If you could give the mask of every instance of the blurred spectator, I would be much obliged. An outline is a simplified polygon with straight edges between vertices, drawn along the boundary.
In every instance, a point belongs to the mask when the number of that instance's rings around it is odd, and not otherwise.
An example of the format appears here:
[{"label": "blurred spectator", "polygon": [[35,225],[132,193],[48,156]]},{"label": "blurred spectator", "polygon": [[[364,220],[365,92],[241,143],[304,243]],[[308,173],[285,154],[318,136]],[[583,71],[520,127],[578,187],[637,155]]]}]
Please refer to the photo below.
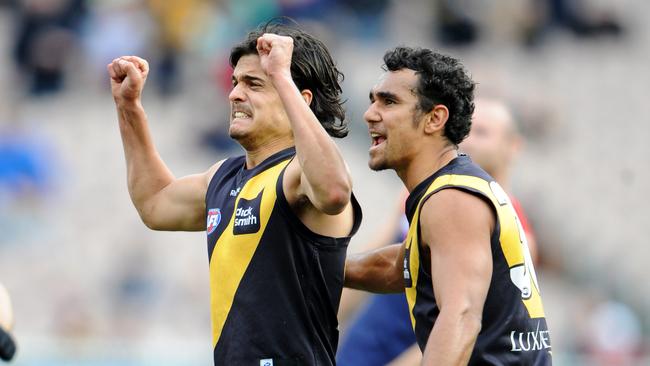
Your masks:
[{"label": "blurred spectator", "polygon": [[435,3],[435,12],[437,23],[437,35],[440,42],[446,45],[455,45],[459,46],[472,44],[478,37],[478,28],[475,22],[467,15],[467,3],[450,0],[437,0]]},{"label": "blurred spectator", "polygon": [[19,69],[27,80],[29,87],[28,92],[32,95],[41,95],[59,91],[64,85],[65,67],[74,42],[86,14],[85,0],[24,0],[19,2],[16,16],[18,20],[14,50],[14,59]]},{"label": "blurred spectator", "polygon": [[538,253],[535,237],[531,226],[520,203],[512,194],[511,187],[511,170],[523,143],[522,138],[518,131],[517,124],[506,104],[498,100],[490,99],[476,99],[475,104],[475,110],[472,120],[472,126],[469,136],[460,144],[460,149],[469,154],[472,160],[476,163],[498,182],[508,194],[526,234],[529,250],[534,263],[537,263]]},{"label": "blurred spectator", "polygon": [[588,328],[583,338],[584,342],[583,346],[587,355],[589,364],[597,366],[618,366],[637,365],[641,363],[642,336],[639,318],[626,304],[612,300],[598,303],[590,313],[588,319]]},{"label": "blurred spectator", "polygon": [[168,96],[177,93],[181,86],[181,58],[189,38],[194,33],[200,22],[201,14],[203,0],[146,0],[152,15],[158,26],[158,37],[157,41],[159,54],[156,60],[157,66],[152,67],[154,78],[157,82],[161,95]]},{"label": "blurred spectator", "polygon": [[[154,25],[148,10],[142,2],[125,0],[113,1],[99,0],[94,2],[89,14],[89,20],[84,35],[84,47],[88,58],[91,62],[95,73],[103,71],[108,63],[121,54],[148,54],[150,50],[150,41],[154,32]],[[102,86],[106,81],[102,79]]]},{"label": "blurred spectator", "polygon": [[[618,19],[608,10],[604,11],[594,10],[593,5],[581,0],[528,0],[523,7],[526,9],[522,15],[524,23],[521,30],[521,38],[525,45],[532,46],[539,44],[550,29],[555,28],[566,30],[579,37],[596,37],[606,35],[620,36],[625,29]],[[435,29],[436,36],[442,44],[452,46],[460,46],[469,45],[477,41],[480,35],[480,27],[474,14],[480,4],[472,4],[465,1],[437,0],[434,7]],[[513,22],[520,22],[516,18]],[[511,3],[504,6],[513,6]],[[498,24],[490,24],[491,27]]]},{"label": "blurred spectator", "polygon": [[56,156],[47,142],[36,135],[17,127],[13,126],[5,128],[0,128],[0,233],[0,246],[4,244],[14,244],[17,238],[28,232],[33,232],[34,212],[33,208],[39,206],[42,200],[50,194],[56,183]]},{"label": "blurred spectator", "polygon": [[142,314],[150,314],[160,300],[160,284],[152,271],[151,254],[144,250],[141,246],[133,245],[118,265],[118,274],[114,279],[114,287],[111,298],[113,313],[112,317],[116,320],[115,329],[119,337],[124,337],[128,336],[135,337],[141,336],[148,325],[147,323],[150,318]]},{"label": "blurred spectator", "polygon": [[52,169],[50,152],[48,146],[33,135],[17,129],[0,130],[0,206],[4,202],[33,194],[44,193],[51,186],[53,173]]},{"label": "blurred spectator", "polygon": [[345,1],[339,1],[342,10],[352,15],[357,22],[357,26],[353,34],[357,35],[360,39],[378,38],[384,36],[384,20],[390,2],[387,0],[349,0]]},{"label": "blurred spectator", "polygon": [[336,4],[336,0],[279,0],[278,2],[280,13],[285,16],[298,20],[313,19],[322,19],[322,17],[332,11]]},{"label": "blurred spectator", "polygon": [[524,30],[524,42],[528,45],[535,45],[539,43],[550,27],[558,27],[569,31],[576,36],[581,37],[597,37],[607,35],[618,36],[622,35],[624,30],[623,26],[617,18],[609,11],[596,11],[584,1],[580,0],[534,0],[532,10],[534,14],[530,19],[533,21],[529,24],[529,28]]},{"label": "blurred spectator", "polygon": [[245,1],[231,0],[223,1],[225,10],[226,10],[231,20],[231,26],[237,27],[242,32],[246,29],[253,28],[280,14],[279,10],[280,8],[277,0],[249,0]]},{"label": "blurred spectator", "polygon": [[[364,366],[385,365],[396,359],[407,349],[415,344],[416,340],[411,323],[406,296],[402,293],[396,294],[372,294],[367,303],[358,313],[345,333],[337,354],[337,364],[341,366]],[[404,210],[405,200],[409,192],[405,191],[400,195],[399,202],[395,211],[388,222],[380,227],[374,240],[364,247],[363,251],[375,249],[387,245],[403,241],[407,234],[409,225]],[[348,312],[354,306],[353,302],[358,300],[352,291],[346,288],[340,307],[340,312]],[[421,356],[421,351],[416,347],[413,356],[398,365],[408,365],[413,358],[417,361]]]}]

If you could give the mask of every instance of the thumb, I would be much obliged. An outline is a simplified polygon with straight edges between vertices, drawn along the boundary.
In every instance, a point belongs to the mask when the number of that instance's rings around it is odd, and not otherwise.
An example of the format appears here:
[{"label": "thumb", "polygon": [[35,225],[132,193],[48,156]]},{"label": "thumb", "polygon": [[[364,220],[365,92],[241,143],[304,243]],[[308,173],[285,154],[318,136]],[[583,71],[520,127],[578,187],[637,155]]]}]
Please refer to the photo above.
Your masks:
[{"label": "thumb", "polygon": [[139,82],[142,78],[142,76],[136,65],[131,62],[123,60],[120,60],[119,63],[120,66],[126,73],[127,78],[134,82]]}]

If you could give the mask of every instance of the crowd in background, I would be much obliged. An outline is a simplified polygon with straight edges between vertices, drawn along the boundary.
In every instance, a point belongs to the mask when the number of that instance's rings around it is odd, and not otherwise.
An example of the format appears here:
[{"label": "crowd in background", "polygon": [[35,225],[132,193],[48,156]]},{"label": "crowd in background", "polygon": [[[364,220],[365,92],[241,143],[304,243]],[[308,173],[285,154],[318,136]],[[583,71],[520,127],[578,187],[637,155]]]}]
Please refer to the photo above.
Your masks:
[{"label": "crowd in background", "polygon": [[[355,179],[355,191],[364,209],[364,222],[349,251],[358,251],[393,213],[400,186],[392,173],[373,173],[365,166],[369,142],[362,118],[369,90],[381,72],[381,57],[386,49],[401,44],[430,47],[460,58],[478,83],[478,94],[508,102],[527,144],[514,167],[512,187],[524,207],[536,232],[542,288],[557,364],[630,365],[647,363],[650,328],[650,292],[645,284],[650,256],[643,229],[650,221],[644,202],[650,188],[649,106],[644,96],[650,95],[650,29],[643,16],[650,6],[641,0],[602,1],[552,0],[500,1],[498,5],[475,0],[452,1],[340,0],[139,0],[0,0],[0,161],[0,280],[12,295],[16,319],[15,334],[19,347],[15,365],[166,365],[209,364],[210,330],[205,234],[151,233],[140,223],[126,192],[124,165],[105,67],[115,57],[132,54],[148,58],[152,71],[144,94],[152,129],[162,155],[178,176],[206,170],[212,163],[239,151],[227,135],[229,77],[228,48],[254,27],[275,16],[290,16],[326,42],[346,77],[343,87],[352,134],[339,143]],[[341,336],[365,299],[361,296],[341,314]]]}]

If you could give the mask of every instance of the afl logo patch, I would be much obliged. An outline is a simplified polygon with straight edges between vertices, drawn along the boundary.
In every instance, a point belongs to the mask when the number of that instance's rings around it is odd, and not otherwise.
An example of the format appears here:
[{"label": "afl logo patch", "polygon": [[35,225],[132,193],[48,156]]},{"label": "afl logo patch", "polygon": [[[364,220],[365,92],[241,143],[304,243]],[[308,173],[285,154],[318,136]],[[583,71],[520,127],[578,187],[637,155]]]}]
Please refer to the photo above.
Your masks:
[{"label": "afl logo patch", "polygon": [[207,236],[211,234],[215,231],[221,220],[221,213],[219,208],[215,208],[217,209],[211,209],[208,211],[207,218],[207,223],[206,228]]}]

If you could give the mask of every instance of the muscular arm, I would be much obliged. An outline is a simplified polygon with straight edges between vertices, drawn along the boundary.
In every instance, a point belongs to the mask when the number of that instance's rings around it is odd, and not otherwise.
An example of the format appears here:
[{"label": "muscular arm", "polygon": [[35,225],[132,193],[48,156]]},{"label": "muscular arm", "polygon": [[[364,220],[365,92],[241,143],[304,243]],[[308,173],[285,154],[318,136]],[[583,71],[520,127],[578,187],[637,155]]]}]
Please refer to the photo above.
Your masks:
[{"label": "muscular arm", "polygon": [[130,196],[143,222],[150,228],[157,230],[170,230],[199,231],[205,229],[204,216],[205,206],[204,199],[209,180],[221,163],[216,164],[206,172],[176,179],[158,154],[149,130],[147,118],[141,103],[140,95],[148,73],[148,66],[145,60],[134,56],[126,56],[115,60],[107,66],[111,81],[111,87],[117,110],[119,126],[123,144],[127,167],[127,182]]},{"label": "muscular arm", "polygon": [[335,215],[341,213],[349,204],[352,187],[351,178],[346,165],[336,145],[317,119],[309,106],[312,96],[311,91],[307,90],[299,91],[292,78],[290,70],[293,42],[290,37],[283,37],[273,34],[266,34],[258,40],[258,49],[263,67],[272,80],[273,84],[279,95],[290,121],[295,143],[297,159],[292,162],[285,172],[286,187],[295,187],[296,192],[289,192],[288,197],[306,196],[314,207],[320,211],[329,215]]},{"label": "muscular arm", "polygon": [[404,291],[403,272],[404,244],[394,244],[388,246],[367,252],[358,254],[349,255],[346,261],[345,275],[345,279],[344,283],[345,287],[377,293],[398,293]]},{"label": "muscular arm", "polygon": [[420,222],[423,243],[429,247],[431,254],[431,272],[433,289],[440,312],[428,340],[423,357],[423,365],[466,365],[471,355],[476,339],[481,328],[483,308],[492,276],[492,263],[490,237],[495,224],[495,216],[491,208],[480,198],[466,192],[454,189],[445,189],[431,196],[422,207]]}]

